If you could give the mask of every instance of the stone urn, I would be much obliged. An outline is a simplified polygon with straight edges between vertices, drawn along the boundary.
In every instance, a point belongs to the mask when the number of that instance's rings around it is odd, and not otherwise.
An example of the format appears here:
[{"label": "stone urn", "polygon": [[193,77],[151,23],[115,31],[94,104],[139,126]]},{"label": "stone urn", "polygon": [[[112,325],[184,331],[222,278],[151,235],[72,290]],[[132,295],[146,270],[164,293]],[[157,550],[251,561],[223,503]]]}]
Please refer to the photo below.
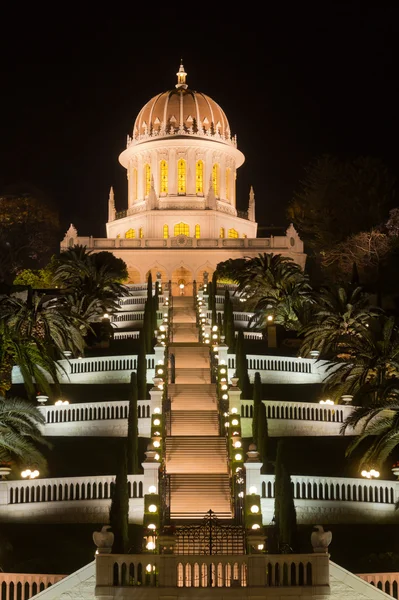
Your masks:
[{"label": "stone urn", "polygon": [[352,403],[353,395],[342,395],[341,398],[342,403],[346,405],[348,405]]},{"label": "stone urn", "polygon": [[324,531],[323,526],[319,525],[314,526],[315,531],[312,532],[311,537],[311,542],[313,549],[314,553],[324,553],[324,554],[328,553],[328,547],[331,542],[332,536],[332,531]]},{"label": "stone urn", "polygon": [[5,481],[10,473],[11,471],[11,467],[8,465],[4,463],[2,464],[0,464],[0,481]]},{"label": "stone urn", "polygon": [[37,402],[41,405],[43,405],[47,402],[49,397],[46,395],[42,395],[40,394],[36,396],[36,398]]},{"label": "stone urn", "polygon": [[102,554],[109,554],[112,550],[112,546],[114,542],[114,533],[110,530],[112,526],[106,525],[102,527],[100,532],[97,531],[93,532],[93,540],[97,548],[97,552],[95,553]]},{"label": "stone urn", "polygon": [[392,466],[391,470],[394,476],[396,476],[399,481],[399,461]]},{"label": "stone urn", "polygon": [[230,379],[232,387],[237,387],[239,379],[238,377],[233,377]]}]

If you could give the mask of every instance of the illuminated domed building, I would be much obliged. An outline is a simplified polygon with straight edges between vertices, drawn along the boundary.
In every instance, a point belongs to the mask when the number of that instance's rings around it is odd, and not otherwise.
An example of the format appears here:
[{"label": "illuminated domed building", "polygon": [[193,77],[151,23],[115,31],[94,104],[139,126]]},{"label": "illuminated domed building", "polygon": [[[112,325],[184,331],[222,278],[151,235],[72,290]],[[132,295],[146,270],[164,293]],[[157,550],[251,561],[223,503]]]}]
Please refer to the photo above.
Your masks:
[{"label": "illuminated domed building", "polygon": [[94,249],[109,250],[125,261],[129,268],[129,283],[145,282],[148,271],[161,273],[163,281],[172,281],[174,291],[182,280],[190,293],[192,281],[202,282],[204,272],[211,274],[218,263],[231,258],[256,255],[266,251],[288,255],[303,267],[306,259],[301,241],[292,225],[284,235],[267,238],[257,238],[257,225],[255,217],[255,196],[252,187],[249,194],[248,208],[244,213],[237,210],[236,199],[236,186],[237,170],[245,162],[244,154],[238,149],[236,136],[232,135],[228,120],[222,108],[207,95],[189,89],[186,82],[187,74],[180,64],[175,89],[155,95],[140,111],[134,124],[132,136],[128,136],[126,149],[119,155],[119,162],[127,170],[128,190],[127,210],[116,211],[114,193],[112,188],[109,197],[106,239],[80,238],[72,225],[61,244],[62,250],[75,243],[84,244]]}]

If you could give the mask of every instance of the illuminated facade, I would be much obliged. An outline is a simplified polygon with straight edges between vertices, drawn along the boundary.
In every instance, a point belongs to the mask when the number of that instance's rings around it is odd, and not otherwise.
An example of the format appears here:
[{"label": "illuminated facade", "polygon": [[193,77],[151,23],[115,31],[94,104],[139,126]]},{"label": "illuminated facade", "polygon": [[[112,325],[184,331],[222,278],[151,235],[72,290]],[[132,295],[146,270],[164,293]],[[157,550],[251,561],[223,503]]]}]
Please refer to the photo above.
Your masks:
[{"label": "illuminated facade", "polygon": [[118,157],[127,174],[127,209],[116,211],[113,188],[109,194],[106,238],[98,239],[80,237],[72,225],[61,244],[62,250],[76,243],[86,245],[95,250],[108,250],[124,260],[128,267],[130,284],[144,282],[149,271],[162,273],[162,280],[171,280],[177,290],[177,281],[183,279],[189,287],[193,280],[202,283],[204,271],[211,275],[218,263],[231,258],[254,256],[264,252],[280,253],[290,256],[303,267],[306,259],[302,242],[291,225],[285,235],[258,239],[255,215],[255,194],[251,187],[246,211],[238,212],[236,205],[236,185],[237,171],[244,161],[244,156],[237,146],[237,139],[231,133],[227,118],[221,107],[207,95],[188,89],[184,67],[180,65],[175,89],[155,95],[140,111],[135,121],[132,136],[128,136],[126,149]]}]

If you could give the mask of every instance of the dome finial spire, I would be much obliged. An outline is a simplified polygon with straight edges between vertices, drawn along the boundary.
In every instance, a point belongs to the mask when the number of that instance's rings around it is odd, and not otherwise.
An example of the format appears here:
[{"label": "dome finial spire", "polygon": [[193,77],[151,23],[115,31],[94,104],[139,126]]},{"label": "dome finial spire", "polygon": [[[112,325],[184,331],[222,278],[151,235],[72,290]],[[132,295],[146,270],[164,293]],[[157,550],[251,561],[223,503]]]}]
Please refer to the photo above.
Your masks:
[{"label": "dome finial spire", "polygon": [[188,85],[186,83],[186,78],[187,74],[184,69],[183,63],[183,59],[181,57],[181,62],[179,70],[176,74],[177,76],[177,81],[178,81],[175,87],[178,89],[187,89]]}]

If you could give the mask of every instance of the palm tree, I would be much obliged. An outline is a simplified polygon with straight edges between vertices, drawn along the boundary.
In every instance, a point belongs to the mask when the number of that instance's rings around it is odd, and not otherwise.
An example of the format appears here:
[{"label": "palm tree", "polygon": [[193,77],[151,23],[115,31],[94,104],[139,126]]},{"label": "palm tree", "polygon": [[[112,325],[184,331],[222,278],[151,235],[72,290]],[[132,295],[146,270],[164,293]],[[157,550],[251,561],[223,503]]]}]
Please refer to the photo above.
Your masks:
[{"label": "palm tree", "polygon": [[325,381],[325,387],[333,397],[338,398],[345,394],[354,395],[353,404],[364,404],[370,401],[377,401],[383,389],[399,376],[399,328],[395,325],[394,318],[382,315],[369,321],[369,325],[362,334],[349,336],[346,340],[345,352],[337,362],[331,362],[327,369],[329,373]]},{"label": "palm tree", "polygon": [[119,307],[117,302],[119,297],[129,294],[128,288],[119,281],[120,273],[111,261],[96,261],[96,255],[84,246],[76,245],[62,253],[59,260],[59,264],[54,273],[54,282],[64,288],[67,300],[72,314],[90,323],[99,320],[106,313],[117,311]]},{"label": "palm tree", "polygon": [[253,258],[248,258],[243,262],[241,258],[218,265],[218,270],[222,273],[230,272],[233,279],[237,282],[238,286],[235,293],[242,295],[245,299],[245,308],[254,312],[249,325],[262,329],[266,327],[268,322],[268,316],[272,316],[275,324],[281,325],[288,330],[296,330],[300,327],[299,316],[303,305],[312,302],[312,289],[308,281],[308,277],[296,263],[290,257],[265,253]]},{"label": "palm tree", "polygon": [[40,425],[44,425],[45,419],[43,415],[37,407],[32,405],[29,401],[14,397],[8,398],[0,397],[0,462],[13,463],[19,466],[25,466],[31,468],[38,468],[43,475],[46,470],[47,466],[46,460],[37,447],[37,443],[51,448],[51,445],[43,437],[40,431]]},{"label": "palm tree", "polygon": [[308,356],[311,350],[316,350],[320,352],[320,358],[332,359],[345,357],[354,337],[359,338],[367,334],[370,320],[382,313],[379,309],[369,306],[368,297],[359,286],[353,289],[340,286],[331,288],[322,288],[315,297],[316,301],[307,324],[298,331],[299,335],[304,337],[300,350],[300,356]]},{"label": "palm tree", "polygon": [[63,298],[57,297],[49,300],[46,296],[29,293],[26,300],[13,296],[0,295],[0,341],[1,345],[0,354],[0,394],[4,395],[11,386],[11,377],[13,364],[19,367],[23,378],[25,387],[29,397],[35,397],[35,384],[42,391],[51,394],[51,383],[58,385],[59,372],[60,368],[57,364],[56,360],[63,357],[63,351],[68,350],[81,353],[84,348],[84,340],[78,324],[82,321],[69,313],[67,301]]},{"label": "palm tree", "polygon": [[360,428],[359,434],[355,436],[347,448],[345,455],[349,456],[367,440],[371,443],[362,454],[360,461],[360,467],[381,466],[393,450],[399,443],[399,378],[394,378],[383,387],[375,391],[375,399],[365,406],[356,406],[345,420],[341,428],[341,432],[344,436],[348,429],[353,430]]}]

